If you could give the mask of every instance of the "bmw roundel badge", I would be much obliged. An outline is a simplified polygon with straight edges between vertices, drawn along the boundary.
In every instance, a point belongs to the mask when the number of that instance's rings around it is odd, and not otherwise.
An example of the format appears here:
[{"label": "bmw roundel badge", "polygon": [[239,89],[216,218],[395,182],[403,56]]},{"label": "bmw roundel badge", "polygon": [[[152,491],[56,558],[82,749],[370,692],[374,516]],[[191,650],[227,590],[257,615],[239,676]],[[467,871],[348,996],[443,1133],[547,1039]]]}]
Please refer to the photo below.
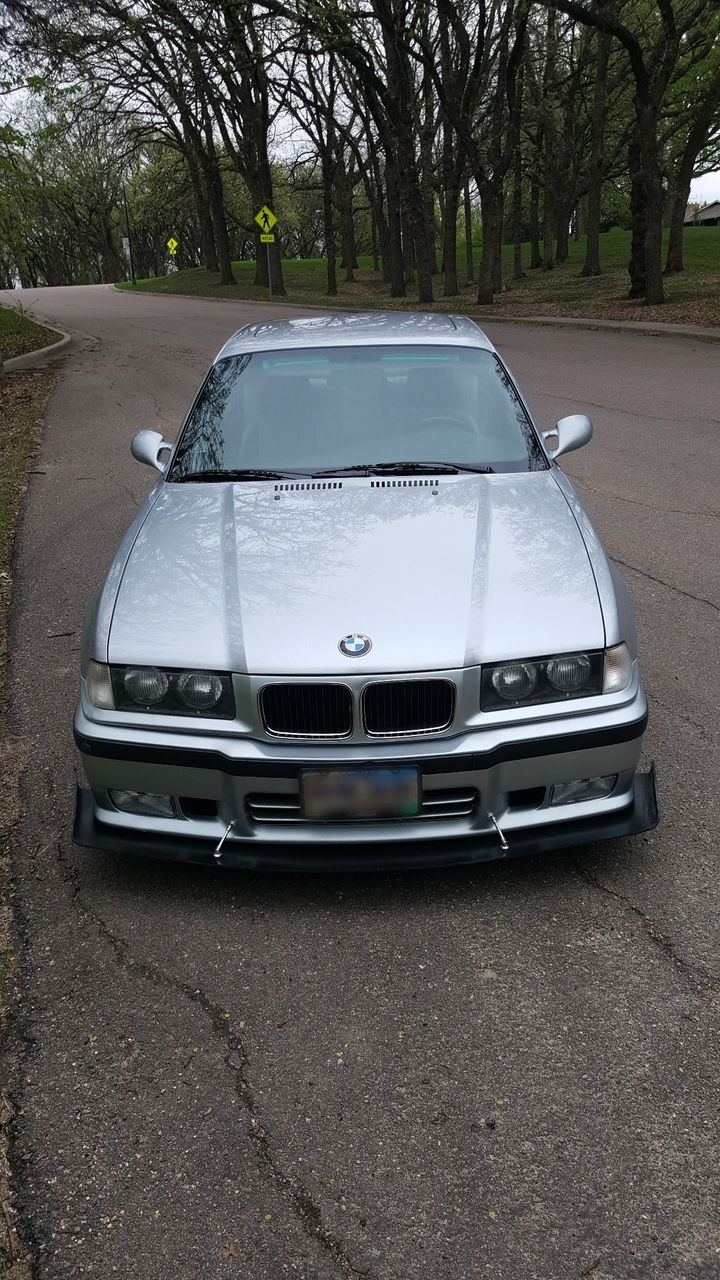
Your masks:
[{"label": "bmw roundel badge", "polygon": [[349,657],[361,657],[366,655],[372,647],[372,641],[366,636],[359,633],[351,633],[342,637],[339,643],[339,648],[340,652]]}]

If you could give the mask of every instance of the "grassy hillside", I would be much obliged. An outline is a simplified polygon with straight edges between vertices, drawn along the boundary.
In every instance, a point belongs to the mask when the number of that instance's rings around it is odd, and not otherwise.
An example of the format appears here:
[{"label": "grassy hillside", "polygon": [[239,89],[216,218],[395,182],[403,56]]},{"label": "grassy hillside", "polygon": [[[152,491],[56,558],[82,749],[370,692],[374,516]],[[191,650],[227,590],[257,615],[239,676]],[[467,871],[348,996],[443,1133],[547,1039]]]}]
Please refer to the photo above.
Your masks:
[{"label": "grassy hillside", "polygon": [[[614,229],[601,237],[602,276],[586,279],[580,275],[585,251],[584,240],[570,242],[570,260],[548,272],[526,270],[524,281],[512,281],[512,246],[503,247],[504,288],[492,308],[482,307],[483,314],[568,316],[668,322],[720,326],[720,228],[687,228],[685,235],[685,273],[667,279],[667,305],[651,308],[627,298],[630,233]],[[138,282],[137,290],[215,297],[267,300],[267,290],[253,285],[253,262],[235,262],[236,286],[219,286],[217,277],[199,268]],[[390,299],[389,290],[366,257],[361,260],[354,284],[339,283],[340,292],[331,305],[349,308],[417,307],[417,294],[411,287],[407,301]],[[288,260],[283,263],[288,301],[328,306],[324,259]],[[475,287],[466,285],[462,273],[460,294],[444,299],[442,275],[435,277],[436,310],[472,310],[475,306]],[[459,262],[464,265],[464,243],[459,246]],[[525,245],[524,262],[529,262],[529,246]],[[474,249],[478,264],[479,248]]]}]

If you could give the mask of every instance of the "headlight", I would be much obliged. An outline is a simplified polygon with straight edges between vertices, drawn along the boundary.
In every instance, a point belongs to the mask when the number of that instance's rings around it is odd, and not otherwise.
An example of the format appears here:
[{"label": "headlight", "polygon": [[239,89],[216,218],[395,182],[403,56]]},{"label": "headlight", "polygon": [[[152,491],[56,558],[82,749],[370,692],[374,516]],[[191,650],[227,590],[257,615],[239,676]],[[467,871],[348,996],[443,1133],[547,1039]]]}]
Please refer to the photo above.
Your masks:
[{"label": "headlight", "polygon": [[535,663],[523,662],[496,667],[492,672],[491,680],[493,688],[499,697],[506,701],[514,702],[527,699],[533,692],[538,682],[538,672]]},{"label": "headlight", "polygon": [[183,703],[189,708],[196,711],[208,710],[216,706],[222,695],[222,681],[218,675],[208,672],[186,672],[179,676],[177,684],[178,693]]},{"label": "headlight", "polygon": [[208,671],[173,671],[150,667],[115,667],[110,668],[115,708],[119,710],[142,710],[160,714],[206,716],[217,718],[233,718],[235,712],[231,678],[228,674]]},{"label": "headlight", "polygon": [[566,694],[576,693],[582,690],[589,680],[591,673],[591,663],[587,655],[580,654],[556,658],[547,663],[546,670],[547,677],[551,685],[561,693]]},{"label": "headlight", "polygon": [[484,667],[482,671],[481,694],[481,706],[483,711],[492,711],[511,707],[526,706],[596,695],[603,693],[604,652],[574,653],[539,659],[525,659]]},{"label": "headlight", "polygon": [[122,686],[124,691],[131,703],[150,708],[161,702],[167,693],[169,685],[168,679],[165,673],[156,668],[127,668],[122,675]]}]

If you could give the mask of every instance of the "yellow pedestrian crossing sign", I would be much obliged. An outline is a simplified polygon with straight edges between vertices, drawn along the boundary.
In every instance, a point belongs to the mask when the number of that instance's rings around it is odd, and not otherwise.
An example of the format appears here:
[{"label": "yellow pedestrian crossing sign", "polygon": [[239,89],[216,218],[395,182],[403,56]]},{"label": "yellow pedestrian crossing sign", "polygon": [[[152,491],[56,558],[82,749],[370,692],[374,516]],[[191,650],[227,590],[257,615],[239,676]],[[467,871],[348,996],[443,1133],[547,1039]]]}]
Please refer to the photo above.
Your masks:
[{"label": "yellow pedestrian crossing sign", "polygon": [[277,218],[273,211],[265,204],[255,216],[255,220],[262,232],[269,233],[277,222]]},{"label": "yellow pedestrian crossing sign", "polygon": [[167,240],[167,247],[171,255],[174,256],[177,250],[179,242],[172,236]]}]

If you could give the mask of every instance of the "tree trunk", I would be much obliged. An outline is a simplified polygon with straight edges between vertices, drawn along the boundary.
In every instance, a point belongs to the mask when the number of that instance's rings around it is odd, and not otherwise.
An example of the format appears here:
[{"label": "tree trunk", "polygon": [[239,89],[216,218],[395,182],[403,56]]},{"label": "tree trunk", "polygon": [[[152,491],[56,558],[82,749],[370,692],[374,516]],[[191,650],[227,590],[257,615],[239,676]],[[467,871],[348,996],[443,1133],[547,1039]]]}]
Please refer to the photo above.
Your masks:
[{"label": "tree trunk", "polygon": [[558,31],[557,11],[548,7],[547,14],[546,59],[543,73],[542,98],[543,124],[542,132],[543,180],[543,272],[553,270],[553,244],[557,211],[555,182],[556,164],[556,134],[554,117],[555,97],[557,91],[556,66]]},{"label": "tree trunk", "polygon": [[413,284],[415,281],[415,247],[412,232],[407,214],[403,213],[401,220],[402,232],[403,259],[405,267],[405,276],[407,284]]},{"label": "tree trunk", "polygon": [[496,233],[495,256],[494,287],[495,293],[502,292],[502,248],[504,232],[504,194],[502,181],[500,181],[498,193],[496,199]]},{"label": "tree trunk", "polygon": [[187,151],[185,158],[190,178],[198,222],[201,256],[202,262],[208,272],[215,273],[219,272],[219,266],[212,221],[210,210],[199,167],[191,154]]},{"label": "tree trunk", "polygon": [[699,102],[692,120],[684,148],[674,174],[669,240],[665,272],[669,274],[683,270],[683,241],[684,221],[693,173],[697,158],[706,143],[711,125],[720,104],[720,76],[716,76],[704,98]]},{"label": "tree trunk", "polygon": [[[459,176],[457,170],[456,146],[458,146],[450,120],[446,116],[443,121],[442,162],[442,267],[444,275],[444,296],[452,296],[458,294],[457,259],[457,224],[459,193]],[[447,57],[447,51],[443,43],[442,48],[444,62]],[[441,42],[445,34],[443,30]]]},{"label": "tree trunk", "polygon": [[371,207],[370,213],[371,225],[371,251],[373,267],[373,272],[378,273],[379,269],[378,241],[377,230],[377,225],[374,213]]},{"label": "tree trunk", "polygon": [[588,198],[586,255],[581,275],[588,277],[601,274],[600,255],[600,231],[602,188],[604,157],[604,138],[607,102],[607,74],[610,44],[610,36],[603,32],[598,32],[591,134],[591,147]]},{"label": "tree trunk", "polygon": [[545,203],[543,221],[543,252],[542,269],[547,272],[553,269],[554,265],[553,255],[554,243],[554,214],[549,193],[546,186],[545,195]]},{"label": "tree trunk", "polygon": [[647,206],[644,175],[641,168],[641,149],[636,125],[633,129],[629,145],[629,168],[631,180],[630,202],[632,231],[631,236],[631,252],[628,267],[631,282],[628,296],[632,298],[644,296],[645,290],[646,273],[645,266],[645,237]]},{"label": "tree trunk", "polygon": [[488,183],[478,184],[481,198],[482,238],[482,251],[479,272],[477,302],[481,305],[488,305],[494,302],[498,238],[498,224],[497,219],[498,207],[497,194]]},{"label": "tree trunk", "polygon": [[325,153],[321,160],[323,187],[323,217],[325,252],[327,265],[327,292],[329,296],[335,296],[337,292],[336,250],[334,215],[332,195],[333,179],[333,166],[329,155]]},{"label": "tree trunk", "polygon": [[522,259],[522,158],[521,149],[518,144],[515,151],[513,181],[512,229],[513,233],[513,280],[522,280],[525,274],[523,270]]},{"label": "tree trunk", "polygon": [[390,272],[387,221],[385,217],[383,199],[383,188],[380,168],[375,159],[369,167],[363,169],[363,182],[371,214],[372,224],[374,270],[379,271],[382,264],[382,274],[384,282],[390,283]]},{"label": "tree trunk", "polygon": [[470,284],[474,282],[473,228],[471,199],[470,196],[470,185],[468,180],[464,185],[464,211],[465,233],[466,255],[466,283]]},{"label": "tree trunk", "polygon": [[398,172],[400,187],[404,231],[403,242],[405,257],[406,279],[410,283],[412,270],[410,254],[414,256],[414,265],[417,270],[418,303],[429,303],[433,301],[432,266],[422,205],[422,196],[411,131],[403,127],[398,131],[397,148]]},{"label": "tree trunk", "polygon": [[387,154],[386,162],[387,213],[388,231],[388,248],[391,297],[406,297],[406,288],[403,256],[399,182],[394,160]]},{"label": "tree trunk", "polygon": [[538,269],[542,267],[542,257],[540,249],[539,236],[540,223],[539,214],[540,186],[537,177],[533,176],[530,188],[530,204],[529,227],[530,249],[530,269]]},{"label": "tree trunk", "polygon": [[683,256],[684,221],[690,192],[690,180],[684,186],[676,188],[671,211],[668,247],[665,269],[665,275],[684,271]]},{"label": "tree trunk", "polygon": [[645,170],[647,202],[645,233],[645,301],[647,305],[659,305],[665,302],[662,263],[662,240],[664,207],[662,173],[657,134],[657,120],[648,111],[643,122],[642,137],[643,165]]},{"label": "tree trunk", "polygon": [[569,214],[566,205],[561,201],[558,210],[556,257],[556,263],[563,263],[567,261],[569,254]]},{"label": "tree trunk", "polygon": [[435,233],[435,194],[431,182],[430,175],[426,175],[424,181],[423,220],[425,227],[427,246],[427,252],[431,274],[438,274],[438,266]]},{"label": "tree trunk", "polygon": [[417,271],[418,299],[419,303],[432,303],[434,299],[432,278],[433,267],[428,240],[427,230],[423,214],[421,194],[416,180],[417,174],[410,174],[411,185],[408,193],[410,197],[407,214],[414,250]]},{"label": "tree trunk", "polygon": [[434,275],[438,273],[435,218],[435,194],[433,178],[433,150],[437,124],[435,109],[435,98],[432,75],[428,67],[424,65],[422,79],[422,122],[420,130],[420,157],[421,167],[422,213],[427,245],[426,249],[430,272]]},{"label": "tree trunk", "polygon": [[351,178],[345,164],[344,156],[340,155],[337,167],[337,181],[336,185],[338,209],[339,209],[342,253],[341,265],[345,270],[345,282],[354,282],[354,271],[357,267],[353,204],[353,190]]},{"label": "tree trunk", "polygon": [[376,219],[376,226],[378,238],[382,277],[384,283],[390,284],[392,279],[390,241],[388,223],[384,216],[382,210],[379,210]]},{"label": "tree trunk", "polygon": [[444,296],[452,296],[458,294],[457,257],[457,220],[459,196],[459,187],[453,175],[446,187],[445,194],[443,226],[443,246]]},{"label": "tree trunk", "polygon": [[212,164],[205,167],[204,175],[217,255],[221,285],[231,285],[236,283],[233,273],[222,186],[219,170],[216,165]]}]

